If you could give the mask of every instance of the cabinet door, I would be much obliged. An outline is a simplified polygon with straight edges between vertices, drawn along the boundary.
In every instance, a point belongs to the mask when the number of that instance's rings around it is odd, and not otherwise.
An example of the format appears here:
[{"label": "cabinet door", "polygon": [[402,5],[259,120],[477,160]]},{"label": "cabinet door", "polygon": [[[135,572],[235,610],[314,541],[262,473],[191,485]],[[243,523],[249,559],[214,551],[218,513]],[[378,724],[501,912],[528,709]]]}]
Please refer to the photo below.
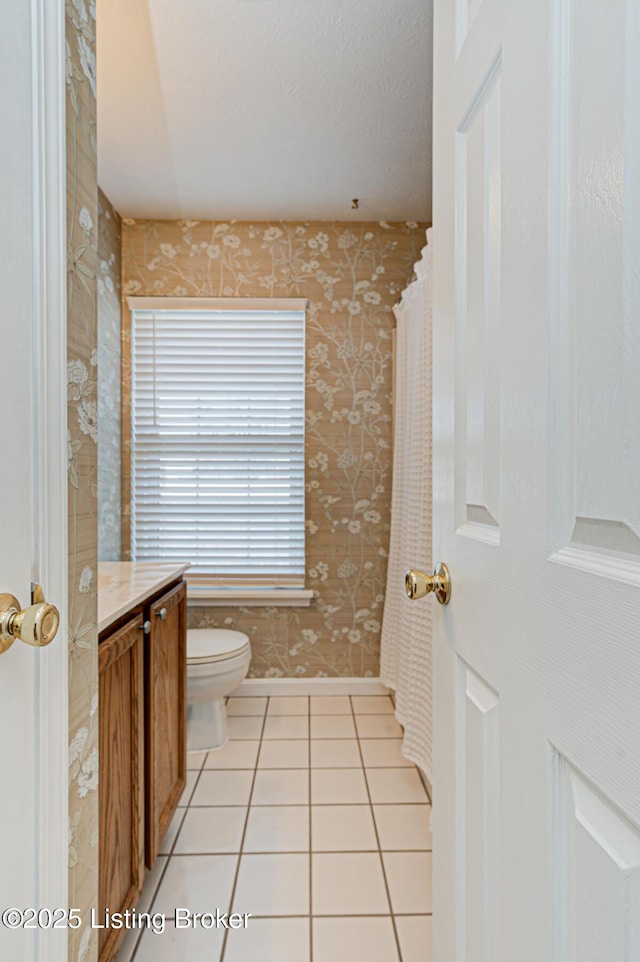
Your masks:
[{"label": "cabinet door", "polygon": [[[99,790],[99,909],[101,918],[107,907],[112,913],[133,908],[137,903],[143,885],[144,873],[143,792],[144,788],[143,643],[143,617],[139,614],[99,644],[99,749],[100,767]],[[126,931],[106,928],[99,932],[99,962],[111,962]]]},{"label": "cabinet door", "polygon": [[160,844],[176,809],[186,783],[186,586],[183,582],[156,600],[150,607],[151,631],[146,641],[146,865],[151,868],[157,856]]}]

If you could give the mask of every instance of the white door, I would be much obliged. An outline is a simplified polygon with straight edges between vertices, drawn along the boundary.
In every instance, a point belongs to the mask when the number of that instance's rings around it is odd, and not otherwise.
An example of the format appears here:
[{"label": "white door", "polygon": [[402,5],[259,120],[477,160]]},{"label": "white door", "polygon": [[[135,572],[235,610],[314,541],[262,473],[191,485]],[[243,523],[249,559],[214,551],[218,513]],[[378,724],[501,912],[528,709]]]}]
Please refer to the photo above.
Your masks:
[{"label": "white door", "polygon": [[[39,581],[66,619],[66,430],[64,418],[65,321],[64,316],[65,251],[64,242],[64,60],[62,3],[1,3],[0,7],[0,358],[0,593],[14,594],[24,608],[31,604],[31,581]],[[46,928],[10,928],[20,922],[14,910],[67,908],[68,822],[67,818],[68,764],[66,634],[63,626],[49,648],[36,649],[17,640],[0,658],[0,959],[46,961],[66,959],[66,931],[47,931],[51,920],[45,915],[24,922]]]},{"label": "white door", "polygon": [[435,962],[640,962],[640,56],[640,6],[633,0],[436,0],[434,118],[434,558],[450,567],[454,592],[447,609],[434,605],[434,917]]}]

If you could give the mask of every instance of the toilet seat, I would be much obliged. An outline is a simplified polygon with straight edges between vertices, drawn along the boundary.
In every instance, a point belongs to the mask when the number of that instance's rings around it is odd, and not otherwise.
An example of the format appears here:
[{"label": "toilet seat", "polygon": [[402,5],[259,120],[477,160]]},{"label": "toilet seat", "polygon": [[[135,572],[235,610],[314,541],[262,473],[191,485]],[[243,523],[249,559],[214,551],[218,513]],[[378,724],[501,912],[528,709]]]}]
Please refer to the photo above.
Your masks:
[{"label": "toilet seat", "polygon": [[238,631],[226,629],[187,629],[187,663],[194,666],[222,662],[250,653],[250,641],[247,635]]}]

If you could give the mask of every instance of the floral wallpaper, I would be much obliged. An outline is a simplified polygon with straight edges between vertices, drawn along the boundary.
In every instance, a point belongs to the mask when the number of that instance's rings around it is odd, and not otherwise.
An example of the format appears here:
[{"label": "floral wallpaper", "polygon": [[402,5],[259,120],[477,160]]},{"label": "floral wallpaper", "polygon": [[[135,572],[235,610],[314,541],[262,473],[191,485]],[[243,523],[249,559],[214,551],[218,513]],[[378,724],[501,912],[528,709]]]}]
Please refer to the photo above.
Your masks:
[{"label": "floral wallpaper", "polygon": [[105,195],[98,191],[98,260],[97,283],[98,339],[98,415],[100,427],[98,439],[98,557],[100,561],[117,561],[121,559],[121,370],[121,219]]},{"label": "floral wallpaper", "polygon": [[[389,533],[392,458],[391,411],[393,305],[409,281],[425,240],[425,225],[377,223],[200,222],[135,221],[123,219],[123,295],[307,297],[306,503],[307,585],[315,594],[309,608],[239,607],[191,607],[189,617],[190,627],[231,627],[248,633],[254,652],[250,676],[377,676]],[[129,423],[127,357],[129,314],[124,310],[123,448],[123,548],[127,558],[129,486]]]},{"label": "floral wallpaper", "polygon": [[[69,697],[70,750],[69,755],[69,905],[80,910],[83,918],[88,920],[90,908],[98,903],[98,763],[97,566],[97,354],[96,333],[97,187],[95,123],[96,118],[95,5],[84,0],[69,0],[66,5],[67,244],[68,280],[68,466],[69,518]],[[91,962],[97,958],[97,934],[86,925],[69,933],[69,959],[73,962]]]}]

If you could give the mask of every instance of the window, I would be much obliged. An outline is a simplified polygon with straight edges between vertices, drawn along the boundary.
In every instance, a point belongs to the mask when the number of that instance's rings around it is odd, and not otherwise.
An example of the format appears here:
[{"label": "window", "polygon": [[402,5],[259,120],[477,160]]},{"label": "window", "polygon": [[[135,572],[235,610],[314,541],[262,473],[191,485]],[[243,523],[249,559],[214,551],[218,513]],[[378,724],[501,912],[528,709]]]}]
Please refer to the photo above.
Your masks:
[{"label": "window", "polygon": [[131,459],[131,560],[191,560],[190,582],[232,586],[304,586],[305,563],[304,512],[304,388],[305,300],[287,300],[128,298],[132,314]]}]

